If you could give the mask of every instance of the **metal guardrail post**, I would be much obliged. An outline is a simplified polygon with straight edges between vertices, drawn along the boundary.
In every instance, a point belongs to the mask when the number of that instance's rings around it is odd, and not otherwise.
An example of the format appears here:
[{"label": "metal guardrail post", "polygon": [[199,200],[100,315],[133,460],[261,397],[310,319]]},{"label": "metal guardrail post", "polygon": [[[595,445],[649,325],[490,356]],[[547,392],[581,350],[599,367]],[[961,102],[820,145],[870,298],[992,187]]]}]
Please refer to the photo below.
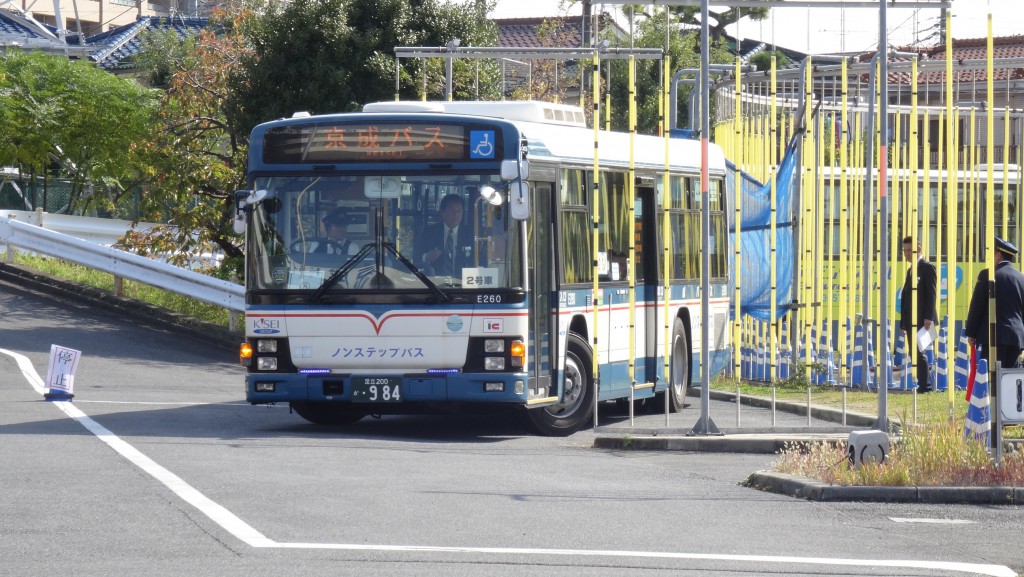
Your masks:
[{"label": "metal guardrail post", "polygon": [[116,275],[114,277],[114,286],[115,294],[120,297],[124,296],[124,278]]}]

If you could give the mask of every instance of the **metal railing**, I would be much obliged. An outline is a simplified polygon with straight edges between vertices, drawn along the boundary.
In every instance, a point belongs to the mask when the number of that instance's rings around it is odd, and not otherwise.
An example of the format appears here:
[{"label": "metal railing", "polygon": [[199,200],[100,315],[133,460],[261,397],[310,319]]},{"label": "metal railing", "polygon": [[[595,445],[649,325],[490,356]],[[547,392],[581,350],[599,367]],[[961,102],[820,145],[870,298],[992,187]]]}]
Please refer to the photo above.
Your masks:
[{"label": "metal railing", "polygon": [[12,246],[54,257],[114,275],[115,279],[125,278],[189,297],[236,312],[244,312],[244,287],[240,285],[103,245],[103,239],[110,239],[110,231],[125,221],[101,222],[107,219],[90,219],[86,217],[70,217],[63,215],[48,215],[41,220],[46,226],[64,222],[63,232],[60,232],[18,220],[32,214],[5,210],[0,217],[0,248],[5,245],[9,261],[13,258]]}]

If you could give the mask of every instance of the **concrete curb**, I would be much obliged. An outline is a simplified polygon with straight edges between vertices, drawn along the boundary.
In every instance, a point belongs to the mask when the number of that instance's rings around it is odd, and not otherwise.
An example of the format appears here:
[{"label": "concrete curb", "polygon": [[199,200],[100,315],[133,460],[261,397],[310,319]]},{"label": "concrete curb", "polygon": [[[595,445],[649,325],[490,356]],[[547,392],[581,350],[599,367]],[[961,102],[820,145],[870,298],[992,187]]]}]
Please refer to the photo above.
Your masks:
[{"label": "concrete curb", "polygon": [[101,308],[150,326],[187,333],[191,337],[201,340],[223,350],[237,353],[239,344],[245,339],[241,332],[231,332],[225,327],[202,321],[189,316],[171,311],[87,285],[54,277],[16,264],[0,262],[0,281],[22,288],[51,295],[65,301],[86,302],[93,306]]},{"label": "concrete curb", "polygon": [[780,473],[761,471],[750,475],[742,484],[756,489],[814,501],[843,502],[853,501],[868,502],[912,502],[932,504],[1015,505],[1024,505],[1024,488],[1014,487],[945,487],[923,486],[899,487],[869,486],[845,486],[831,485],[802,477]]}]

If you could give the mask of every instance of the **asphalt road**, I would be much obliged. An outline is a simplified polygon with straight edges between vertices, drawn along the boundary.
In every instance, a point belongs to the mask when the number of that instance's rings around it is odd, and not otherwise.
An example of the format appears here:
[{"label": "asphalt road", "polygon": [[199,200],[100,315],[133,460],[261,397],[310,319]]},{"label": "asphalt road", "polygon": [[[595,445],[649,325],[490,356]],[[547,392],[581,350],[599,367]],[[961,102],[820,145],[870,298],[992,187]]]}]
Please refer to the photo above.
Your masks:
[{"label": "asphalt road", "polygon": [[[737,483],[772,461],[769,455],[594,450],[594,434],[587,430],[563,439],[526,435],[516,415],[391,417],[365,420],[344,430],[313,427],[281,407],[251,407],[243,403],[242,371],[230,354],[178,334],[0,283],[0,574],[25,576],[80,575],[126,576],[439,575],[1011,575],[1024,569],[1021,541],[1024,513],[1020,507],[810,502],[742,487]],[[83,351],[73,403],[45,403],[38,388],[52,343]]]}]

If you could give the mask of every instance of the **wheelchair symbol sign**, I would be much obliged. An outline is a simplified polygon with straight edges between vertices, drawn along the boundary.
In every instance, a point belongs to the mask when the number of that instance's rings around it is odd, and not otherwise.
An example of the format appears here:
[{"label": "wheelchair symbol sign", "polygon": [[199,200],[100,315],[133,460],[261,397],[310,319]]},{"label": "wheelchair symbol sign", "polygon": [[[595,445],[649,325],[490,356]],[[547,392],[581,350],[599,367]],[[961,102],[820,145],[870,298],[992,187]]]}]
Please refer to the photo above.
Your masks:
[{"label": "wheelchair symbol sign", "polygon": [[493,159],[495,156],[495,147],[494,143],[495,137],[495,131],[491,130],[472,130],[470,133],[470,158],[475,159]]}]

